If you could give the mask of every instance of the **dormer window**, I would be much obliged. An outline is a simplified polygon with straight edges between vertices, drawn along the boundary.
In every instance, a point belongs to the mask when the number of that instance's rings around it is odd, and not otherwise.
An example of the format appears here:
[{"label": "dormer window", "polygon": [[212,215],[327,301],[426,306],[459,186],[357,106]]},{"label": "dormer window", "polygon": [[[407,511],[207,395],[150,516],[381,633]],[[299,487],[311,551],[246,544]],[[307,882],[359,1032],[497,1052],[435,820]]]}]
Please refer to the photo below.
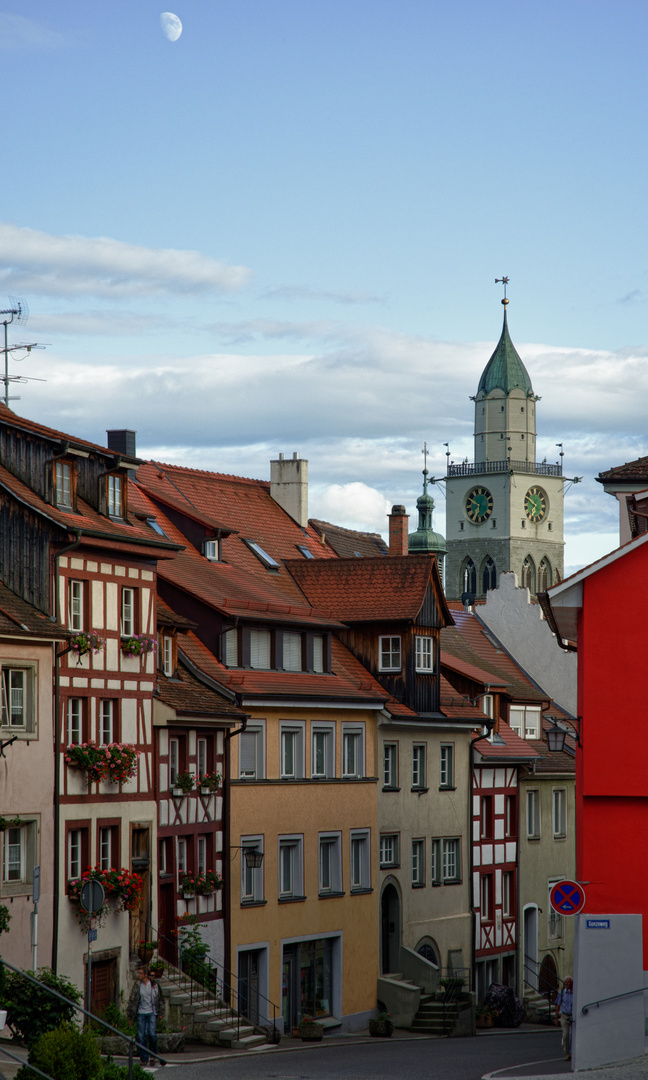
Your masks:
[{"label": "dormer window", "polygon": [[106,478],[106,500],[107,516],[114,518],[124,518],[124,489],[123,476],[116,474],[109,474]]},{"label": "dormer window", "polygon": [[173,635],[164,634],[162,637],[161,664],[164,675],[168,677],[173,677],[175,670],[175,648],[174,650],[175,641]]},{"label": "dormer window", "polygon": [[57,461],[55,464],[55,489],[54,493],[56,506],[61,509],[66,510],[72,510],[75,508],[76,486],[76,465],[70,462],[64,461]]},{"label": "dormer window", "polygon": [[260,546],[257,542],[247,539],[244,541],[249,548],[266,567],[268,570],[279,570],[279,563]]},{"label": "dormer window", "polygon": [[209,540],[205,540],[203,546],[203,553],[206,558],[211,561],[220,561],[221,557],[221,539],[211,539]]},{"label": "dormer window", "polygon": [[381,636],[379,640],[380,670],[384,672],[387,671],[401,671],[401,640],[400,636]]}]

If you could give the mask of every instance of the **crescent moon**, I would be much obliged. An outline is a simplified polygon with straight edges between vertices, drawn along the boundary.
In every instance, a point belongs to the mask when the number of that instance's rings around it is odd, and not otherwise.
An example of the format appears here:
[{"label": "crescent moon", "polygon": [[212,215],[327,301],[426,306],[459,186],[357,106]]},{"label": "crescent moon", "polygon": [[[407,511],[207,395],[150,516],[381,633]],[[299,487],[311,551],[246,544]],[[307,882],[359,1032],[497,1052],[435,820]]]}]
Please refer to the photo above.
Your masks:
[{"label": "crescent moon", "polygon": [[181,21],[175,13],[167,12],[163,12],[160,16],[160,23],[162,31],[165,36],[169,41],[173,42],[177,41],[181,34],[183,29]]}]

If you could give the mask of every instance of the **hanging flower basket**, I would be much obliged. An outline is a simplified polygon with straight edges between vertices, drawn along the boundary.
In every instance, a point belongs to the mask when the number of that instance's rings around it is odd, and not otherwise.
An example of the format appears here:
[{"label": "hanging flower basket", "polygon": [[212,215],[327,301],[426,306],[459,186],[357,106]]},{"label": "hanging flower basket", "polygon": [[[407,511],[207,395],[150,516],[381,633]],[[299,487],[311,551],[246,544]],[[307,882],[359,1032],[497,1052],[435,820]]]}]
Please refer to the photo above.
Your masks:
[{"label": "hanging flower basket", "polygon": [[121,643],[122,652],[127,655],[134,656],[143,656],[151,653],[155,651],[157,647],[157,639],[145,635],[133,635],[122,638]]},{"label": "hanging flower basket", "polygon": [[69,639],[69,645],[72,652],[76,653],[77,657],[77,661],[80,665],[83,656],[90,652],[96,653],[103,650],[105,643],[104,639],[99,635],[93,632],[80,632]]},{"label": "hanging flower basket", "polygon": [[74,768],[86,770],[89,782],[98,782],[106,780],[116,784],[123,783],[133,777],[137,770],[137,760],[141,752],[131,744],[112,743],[104,745],[98,745],[92,741],[68,746],[64,754],[67,764]]},{"label": "hanging flower basket", "polygon": [[98,918],[100,926],[109,910],[108,901],[116,901],[116,911],[132,911],[137,909],[142,894],[143,882],[141,876],[124,868],[119,869],[113,868],[104,870],[96,866],[87,868],[81,878],[71,880],[68,884],[68,900],[77,907],[77,913],[83,929],[87,929],[90,916],[80,907],[81,892],[84,884],[89,880],[97,880],[102,884],[105,894],[105,901],[102,907],[92,918]]},{"label": "hanging flower basket", "polygon": [[217,772],[211,772],[199,777],[199,782],[201,793],[205,793],[210,794],[217,791],[221,787],[222,781],[222,775]]}]

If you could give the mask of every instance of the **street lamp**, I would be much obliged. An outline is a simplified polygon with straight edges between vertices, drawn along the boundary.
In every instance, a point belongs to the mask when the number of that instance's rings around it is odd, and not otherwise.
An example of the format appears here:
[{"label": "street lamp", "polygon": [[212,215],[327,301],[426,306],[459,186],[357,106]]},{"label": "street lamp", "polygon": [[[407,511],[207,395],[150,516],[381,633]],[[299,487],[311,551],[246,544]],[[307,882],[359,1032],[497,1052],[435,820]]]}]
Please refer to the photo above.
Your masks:
[{"label": "street lamp", "polygon": [[245,856],[246,864],[249,869],[260,869],[263,863],[264,853],[255,847],[244,845],[230,845],[231,850],[240,850],[245,852]]},{"label": "street lamp", "polygon": [[551,752],[560,752],[564,750],[566,736],[570,734],[574,737],[578,746],[581,746],[580,733],[580,724],[583,717],[576,717],[570,722],[578,725],[575,730],[568,730],[565,726],[561,726],[557,718],[552,716],[547,716],[546,719],[552,722],[552,727],[548,729],[546,733],[548,750]]}]

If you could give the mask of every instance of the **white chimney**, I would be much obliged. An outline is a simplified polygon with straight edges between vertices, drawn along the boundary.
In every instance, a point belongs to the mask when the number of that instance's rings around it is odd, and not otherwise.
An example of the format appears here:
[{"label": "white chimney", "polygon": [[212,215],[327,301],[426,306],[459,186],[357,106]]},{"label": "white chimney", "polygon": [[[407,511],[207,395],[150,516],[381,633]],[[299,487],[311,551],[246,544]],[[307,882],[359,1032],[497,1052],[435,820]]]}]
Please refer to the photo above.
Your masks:
[{"label": "white chimney", "polygon": [[306,528],[308,524],[308,460],[299,458],[299,454],[294,452],[292,459],[285,460],[282,452],[277,460],[271,460],[270,464],[271,468],[271,496],[301,527]]}]

